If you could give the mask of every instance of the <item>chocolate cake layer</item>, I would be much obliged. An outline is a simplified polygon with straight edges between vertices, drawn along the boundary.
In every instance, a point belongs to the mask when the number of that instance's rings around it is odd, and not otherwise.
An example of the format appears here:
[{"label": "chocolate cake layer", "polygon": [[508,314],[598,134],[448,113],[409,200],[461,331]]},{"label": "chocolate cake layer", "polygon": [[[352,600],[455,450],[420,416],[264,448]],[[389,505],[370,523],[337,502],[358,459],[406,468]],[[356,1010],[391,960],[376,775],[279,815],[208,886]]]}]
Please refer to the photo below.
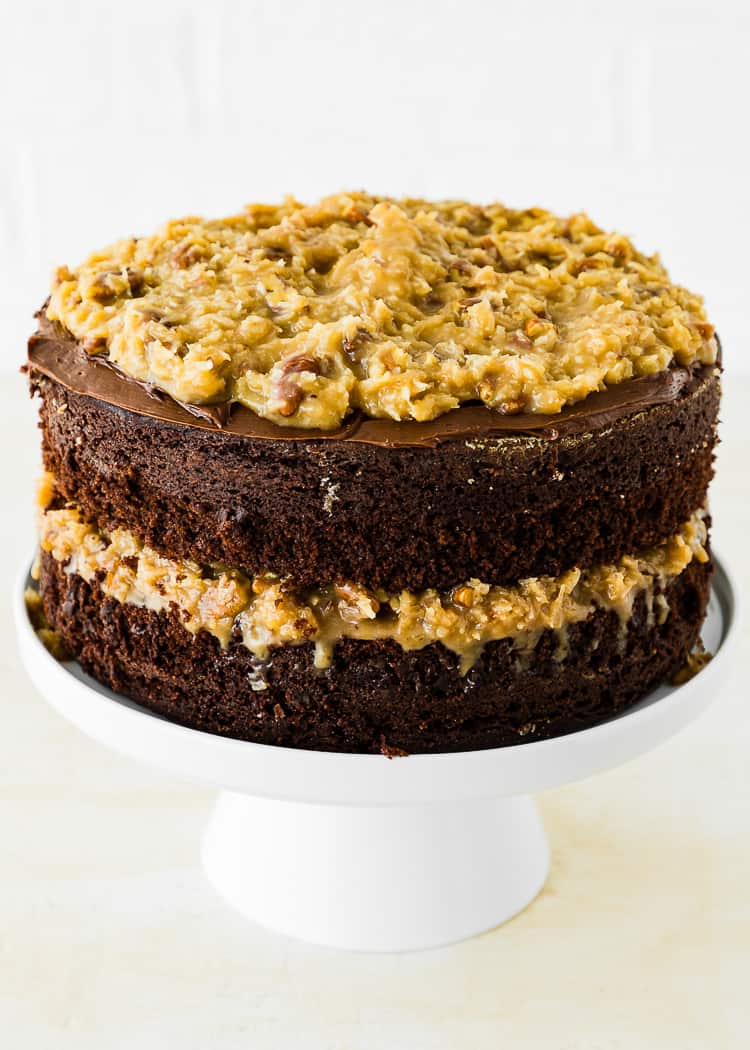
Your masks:
[{"label": "chocolate cake layer", "polygon": [[168,422],[80,394],[33,370],[32,381],[40,391],[45,468],[55,474],[60,491],[104,532],[123,526],[166,555],[237,566],[249,573],[274,572],[302,586],[314,586],[321,580],[350,580],[391,590],[452,587],[472,577],[505,584],[529,576],[556,575],[574,566],[594,565],[657,542],[673,532],[704,502],[711,474],[719,393],[718,371],[710,367],[673,391],[671,400],[635,406],[621,414],[593,413],[588,422],[579,413],[575,429],[473,437],[451,434],[438,444],[395,446],[348,440],[275,440]]},{"label": "chocolate cake layer", "polygon": [[558,735],[590,726],[631,705],[682,665],[697,639],[707,605],[712,567],[695,560],[665,588],[669,614],[662,624],[647,615],[645,600],[638,599],[624,628],[612,611],[600,610],[568,628],[565,654],[561,658],[558,635],[551,630],[543,634],[530,654],[523,655],[507,640],[490,643],[467,675],[460,676],[457,656],[436,643],[417,651],[405,651],[392,641],[341,641],[328,670],[314,669],[312,644],[278,648],[263,668],[237,637],[226,650],[208,633],[189,634],[175,610],[156,612],[107,597],[96,582],[88,583],[47,554],[42,554],[40,589],[47,617],[86,671],[117,691],[133,696],[152,710],[182,724],[213,733],[270,744],[320,750],[398,754],[481,749]]},{"label": "chocolate cake layer", "polygon": [[510,638],[519,651],[530,652],[545,629],[558,630],[561,655],[567,650],[567,628],[586,619],[597,607],[616,612],[621,625],[629,622],[635,600],[643,594],[649,615],[663,620],[669,612],[663,593],[670,580],[682,573],[694,558],[705,563],[708,525],[699,511],[677,533],[655,547],[634,552],[613,563],[569,571],[559,577],[533,577],[506,588],[473,580],[445,593],[430,589],[418,593],[371,591],[352,582],[300,591],[274,575],[249,578],[237,569],[202,566],[186,560],[164,558],[123,528],[105,537],[71,505],[61,506],[50,474],[40,486],[39,544],[70,572],[90,582],[97,581],[106,596],[157,611],[177,610],[184,628],[195,634],[204,629],[226,646],[238,628],[244,644],[262,663],[268,660],[277,647],[314,642],[316,669],[329,668],[333,649],[344,637],[360,640],[393,640],[406,650],[420,649],[437,642],[459,656],[462,676],[473,666],[487,642]]}]

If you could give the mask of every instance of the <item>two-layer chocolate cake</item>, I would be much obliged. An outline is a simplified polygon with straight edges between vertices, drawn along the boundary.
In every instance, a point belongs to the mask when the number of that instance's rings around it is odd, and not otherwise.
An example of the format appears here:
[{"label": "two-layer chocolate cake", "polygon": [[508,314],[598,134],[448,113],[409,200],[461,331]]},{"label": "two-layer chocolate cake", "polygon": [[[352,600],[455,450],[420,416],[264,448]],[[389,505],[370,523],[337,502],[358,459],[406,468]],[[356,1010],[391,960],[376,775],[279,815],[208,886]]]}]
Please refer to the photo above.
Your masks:
[{"label": "two-layer chocolate cake", "polygon": [[352,193],[307,208],[291,200],[214,222],[189,217],[97,253],[76,270],[60,269],[29,346],[30,385],[40,394],[45,476],[41,489],[39,586],[48,621],[89,674],[169,718],[206,731],[292,747],[393,754],[493,747],[578,730],[620,711],[681,668],[698,640],[712,578],[706,510],[719,398],[717,343],[699,298],[672,283],[657,259],[641,255],[625,237],[602,232],[584,215],[561,219],[542,210],[381,199]]}]

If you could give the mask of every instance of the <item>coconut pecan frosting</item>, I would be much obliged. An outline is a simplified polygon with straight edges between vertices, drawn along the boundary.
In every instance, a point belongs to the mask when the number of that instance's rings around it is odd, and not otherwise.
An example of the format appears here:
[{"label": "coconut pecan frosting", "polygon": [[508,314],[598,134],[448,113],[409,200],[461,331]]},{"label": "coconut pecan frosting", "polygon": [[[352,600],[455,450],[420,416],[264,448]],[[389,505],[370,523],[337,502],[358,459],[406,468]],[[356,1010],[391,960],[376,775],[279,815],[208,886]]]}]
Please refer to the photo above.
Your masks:
[{"label": "coconut pecan frosting", "polygon": [[541,209],[511,210],[498,203],[483,207],[460,201],[395,200],[356,193],[329,197],[310,207],[289,198],[279,205],[251,205],[235,216],[211,221],[193,217],[170,221],[152,236],[126,239],[92,255],[78,269],[58,269],[46,313],[70,332],[90,355],[101,355],[125,375],[151,385],[188,405],[239,402],[261,417],[281,425],[322,430],[334,429],[354,410],[373,418],[430,421],[466,402],[481,402],[498,412],[552,415],[595,392],[637,377],[716,361],[717,343],[699,297],[672,283],[658,258],[641,255],[626,236],[604,232],[582,213],[564,219]]}]

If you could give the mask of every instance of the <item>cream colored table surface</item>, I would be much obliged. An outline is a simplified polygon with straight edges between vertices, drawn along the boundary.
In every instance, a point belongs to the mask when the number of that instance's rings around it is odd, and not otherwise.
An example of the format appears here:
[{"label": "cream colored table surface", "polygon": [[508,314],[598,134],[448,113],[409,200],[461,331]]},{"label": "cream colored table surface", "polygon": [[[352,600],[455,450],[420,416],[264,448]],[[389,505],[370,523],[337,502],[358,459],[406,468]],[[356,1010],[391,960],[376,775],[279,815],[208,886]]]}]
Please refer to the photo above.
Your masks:
[{"label": "cream colored table surface", "polygon": [[[21,380],[4,376],[0,401],[4,501],[0,526],[7,564],[0,653],[0,1042],[11,1050],[129,1050],[263,1048],[430,1050],[516,1047],[564,1050],[745,1050],[750,1044],[750,725],[747,714],[748,691],[742,667],[736,667],[732,687],[706,716],[662,748],[607,774],[543,795],[540,800],[553,850],[552,874],[541,896],[518,919],[488,934],[451,948],[404,956],[353,955],[307,947],[264,932],[229,912],[204,881],[198,861],[198,841],[213,798],[210,791],[166,777],[110,753],[71,728],[38,697],[17,662],[8,601],[13,575],[32,543],[31,492],[38,459],[34,417]],[[750,581],[750,383],[737,384],[725,398],[723,439],[712,497],[716,543],[744,594]]]}]

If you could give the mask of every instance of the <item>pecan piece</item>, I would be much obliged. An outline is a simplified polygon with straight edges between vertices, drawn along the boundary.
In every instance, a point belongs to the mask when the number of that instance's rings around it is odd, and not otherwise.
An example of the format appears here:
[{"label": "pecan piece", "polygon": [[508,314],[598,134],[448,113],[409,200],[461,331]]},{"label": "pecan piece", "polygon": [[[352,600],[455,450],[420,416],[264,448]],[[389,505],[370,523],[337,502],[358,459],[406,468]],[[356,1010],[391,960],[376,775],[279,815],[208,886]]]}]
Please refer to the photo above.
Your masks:
[{"label": "pecan piece", "polygon": [[533,349],[534,345],[532,341],[525,332],[519,330],[510,334],[507,339],[507,344],[514,348],[525,352]]},{"label": "pecan piece", "polygon": [[145,282],[145,277],[142,271],[127,268],[126,273],[131,297],[136,298],[141,297],[144,293],[146,285]]},{"label": "pecan piece", "polygon": [[279,402],[278,413],[284,417],[289,417],[295,414],[304,398],[304,394],[294,379],[295,375],[305,372],[310,372],[320,376],[320,365],[313,358],[306,355],[298,355],[289,358],[283,362],[279,373],[272,385],[272,398]]},{"label": "pecan piece", "polygon": [[465,276],[473,274],[475,268],[466,260],[457,256],[453,256],[448,260],[447,267],[450,270],[454,270]]},{"label": "pecan piece", "polygon": [[616,263],[622,264],[632,259],[633,253],[633,248],[629,241],[623,235],[612,235],[606,243],[604,249],[606,253],[612,256]]},{"label": "pecan piece", "polygon": [[112,286],[110,279],[116,271],[109,270],[99,274],[92,283],[90,292],[91,296],[94,300],[102,305],[110,305],[117,299],[118,293]]},{"label": "pecan piece", "polygon": [[700,322],[695,326],[701,338],[707,341],[713,337],[715,332],[714,326],[711,323]]},{"label": "pecan piece", "polygon": [[497,244],[491,236],[487,235],[480,238],[479,243],[480,248],[483,250],[486,261],[485,265],[494,265],[501,261],[500,253]]},{"label": "pecan piece", "polygon": [[[91,296],[94,300],[102,305],[111,305],[123,293],[112,283],[112,278],[121,276],[119,270],[108,270],[98,274],[91,286]],[[131,297],[136,298],[143,294],[145,287],[145,278],[143,272],[129,268],[125,271],[128,287]]]},{"label": "pecan piece", "polygon": [[604,257],[595,254],[591,256],[586,257],[573,265],[573,271],[576,275],[588,270],[604,269],[610,265],[609,261]]},{"label": "pecan piece", "polygon": [[380,608],[380,603],[374,593],[365,588],[350,583],[334,584],[334,590],[339,600],[339,615],[347,622],[355,623],[364,619],[373,619],[377,614]]},{"label": "pecan piece", "polygon": [[253,578],[251,585],[252,592],[256,595],[260,595],[264,593],[278,581],[275,578],[268,574],[263,574]]},{"label": "pecan piece", "polygon": [[343,218],[350,222],[357,223],[363,222],[370,226],[374,225],[373,221],[369,218],[369,213],[363,210],[359,205],[353,203],[345,209],[342,214]]},{"label": "pecan piece", "polygon": [[170,261],[173,267],[179,269],[187,268],[204,258],[205,254],[203,248],[197,244],[187,241],[183,241],[171,252]]},{"label": "pecan piece", "polygon": [[368,331],[364,329],[358,329],[354,336],[350,339],[347,335],[342,338],[342,352],[353,362],[359,362],[365,354],[365,344],[373,339]]},{"label": "pecan piece", "polygon": [[450,596],[452,602],[462,608],[469,608],[474,604],[475,594],[473,588],[467,585],[460,585],[452,589]]}]

